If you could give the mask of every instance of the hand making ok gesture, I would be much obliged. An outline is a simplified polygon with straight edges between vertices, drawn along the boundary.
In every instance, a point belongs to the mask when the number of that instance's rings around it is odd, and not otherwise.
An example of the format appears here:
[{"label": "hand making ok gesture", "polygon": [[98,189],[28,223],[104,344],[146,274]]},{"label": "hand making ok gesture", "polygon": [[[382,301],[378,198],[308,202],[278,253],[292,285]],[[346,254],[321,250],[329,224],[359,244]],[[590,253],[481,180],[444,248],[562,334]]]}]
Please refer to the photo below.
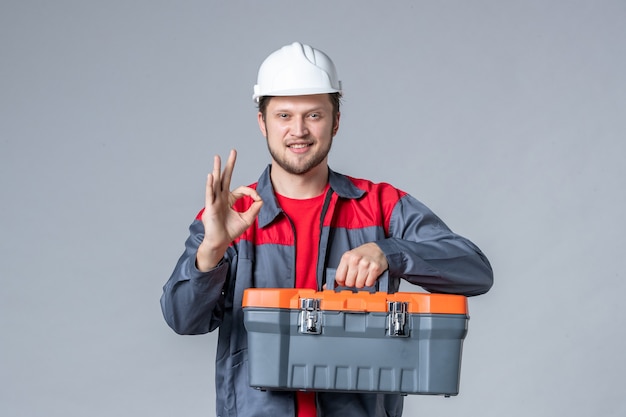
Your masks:
[{"label": "hand making ok gesture", "polygon": [[[202,216],[202,221],[205,231],[204,238],[198,249],[196,257],[196,265],[199,270],[205,272],[216,266],[222,258],[231,242],[242,234],[253,223],[259,212],[263,203],[257,191],[249,187],[241,186],[230,192],[230,184],[237,154],[235,150],[231,150],[224,171],[221,173],[221,160],[219,156],[215,156],[213,170],[207,177],[206,187],[205,206]],[[254,201],[245,212],[238,212],[233,209],[234,202],[245,196],[249,197]]]}]

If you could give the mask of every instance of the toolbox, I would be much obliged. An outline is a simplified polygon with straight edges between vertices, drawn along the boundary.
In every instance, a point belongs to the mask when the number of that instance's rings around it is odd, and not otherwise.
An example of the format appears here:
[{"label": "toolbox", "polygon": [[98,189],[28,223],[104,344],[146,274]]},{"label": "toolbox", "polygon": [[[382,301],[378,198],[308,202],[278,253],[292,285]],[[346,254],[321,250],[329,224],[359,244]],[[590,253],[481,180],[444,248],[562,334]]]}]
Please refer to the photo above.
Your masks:
[{"label": "toolbox", "polygon": [[399,292],[392,294],[384,292],[360,292],[327,290],[251,288],[245,290],[243,299],[244,323],[248,333],[249,379],[251,387],[263,390],[297,390],[412,394],[423,394],[453,396],[459,393],[460,368],[463,341],[467,333],[468,314],[466,296],[457,295]]}]

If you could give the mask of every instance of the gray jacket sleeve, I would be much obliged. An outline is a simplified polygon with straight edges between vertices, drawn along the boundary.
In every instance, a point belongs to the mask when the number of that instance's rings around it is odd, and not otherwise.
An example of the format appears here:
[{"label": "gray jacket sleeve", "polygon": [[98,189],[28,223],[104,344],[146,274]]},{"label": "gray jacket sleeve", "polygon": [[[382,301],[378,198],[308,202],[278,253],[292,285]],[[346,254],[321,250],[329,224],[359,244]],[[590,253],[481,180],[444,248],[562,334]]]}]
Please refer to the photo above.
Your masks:
[{"label": "gray jacket sleeve", "polygon": [[168,324],[176,333],[189,335],[207,333],[217,328],[221,322],[223,316],[224,302],[223,289],[229,273],[229,263],[225,258],[213,270],[203,273],[196,268],[195,259],[198,247],[202,241],[204,234],[204,229],[201,221],[195,220],[190,227],[190,234],[185,244],[186,248],[176,265],[173,272],[163,288],[163,293],[161,299],[161,306],[164,318]]},{"label": "gray jacket sleeve", "polygon": [[388,260],[390,277],[403,278],[415,285],[419,285],[429,292],[459,294],[470,296],[482,294],[488,291],[493,283],[493,273],[490,263],[478,247],[467,239],[454,233],[428,208],[410,195],[405,195],[395,206],[392,213],[389,228],[389,238],[376,242],[385,254]]}]

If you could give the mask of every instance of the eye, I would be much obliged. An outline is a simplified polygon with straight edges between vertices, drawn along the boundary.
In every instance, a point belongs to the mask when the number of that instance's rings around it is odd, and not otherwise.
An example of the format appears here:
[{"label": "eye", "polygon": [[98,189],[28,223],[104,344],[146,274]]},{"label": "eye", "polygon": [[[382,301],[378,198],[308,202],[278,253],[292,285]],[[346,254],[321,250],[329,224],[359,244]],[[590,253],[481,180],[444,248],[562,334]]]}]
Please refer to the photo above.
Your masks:
[{"label": "eye", "polygon": [[277,114],[278,118],[285,119],[289,117],[290,116],[286,113],[279,113]]},{"label": "eye", "polygon": [[321,115],[318,113],[312,113],[308,116],[313,119],[317,119],[321,118]]}]

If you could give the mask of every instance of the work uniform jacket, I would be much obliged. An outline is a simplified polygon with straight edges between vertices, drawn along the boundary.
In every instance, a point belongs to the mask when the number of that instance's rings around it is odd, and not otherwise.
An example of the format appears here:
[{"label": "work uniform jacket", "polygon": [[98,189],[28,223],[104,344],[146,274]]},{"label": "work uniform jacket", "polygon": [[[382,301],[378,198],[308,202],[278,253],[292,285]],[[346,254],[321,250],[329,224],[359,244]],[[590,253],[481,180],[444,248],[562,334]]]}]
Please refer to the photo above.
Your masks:
[{"label": "work uniform jacket", "polygon": [[[204,334],[220,327],[216,359],[216,404],[218,417],[295,417],[294,392],[263,391],[250,388],[248,378],[248,343],[243,321],[242,301],[243,291],[250,287],[293,288],[295,284],[296,255],[294,229],[290,220],[282,211],[275,198],[268,166],[254,187],[265,202],[254,224],[230,245],[222,261],[214,269],[203,273],[196,269],[195,262],[197,249],[203,238],[204,230],[200,215],[191,224],[185,250],[164,288],[161,302],[164,318],[172,329],[179,334]],[[331,280],[344,252],[369,242],[376,242],[388,260],[389,291],[396,292],[401,277],[431,292],[477,295],[488,291],[492,284],[492,271],[487,259],[473,243],[454,233],[424,205],[408,194],[384,183],[378,184],[342,175],[329,170],[329,190],[325,198],[320,221],[321,234],[316,268],[318,291],[327,280]],[[318,416],[357,417],[377,417],[398,416],[402,414],[403,399],[402,395],[319,392],[316,396]],[[238,200],[234,208],[242,212],[252,203],[248,197]]]}]

